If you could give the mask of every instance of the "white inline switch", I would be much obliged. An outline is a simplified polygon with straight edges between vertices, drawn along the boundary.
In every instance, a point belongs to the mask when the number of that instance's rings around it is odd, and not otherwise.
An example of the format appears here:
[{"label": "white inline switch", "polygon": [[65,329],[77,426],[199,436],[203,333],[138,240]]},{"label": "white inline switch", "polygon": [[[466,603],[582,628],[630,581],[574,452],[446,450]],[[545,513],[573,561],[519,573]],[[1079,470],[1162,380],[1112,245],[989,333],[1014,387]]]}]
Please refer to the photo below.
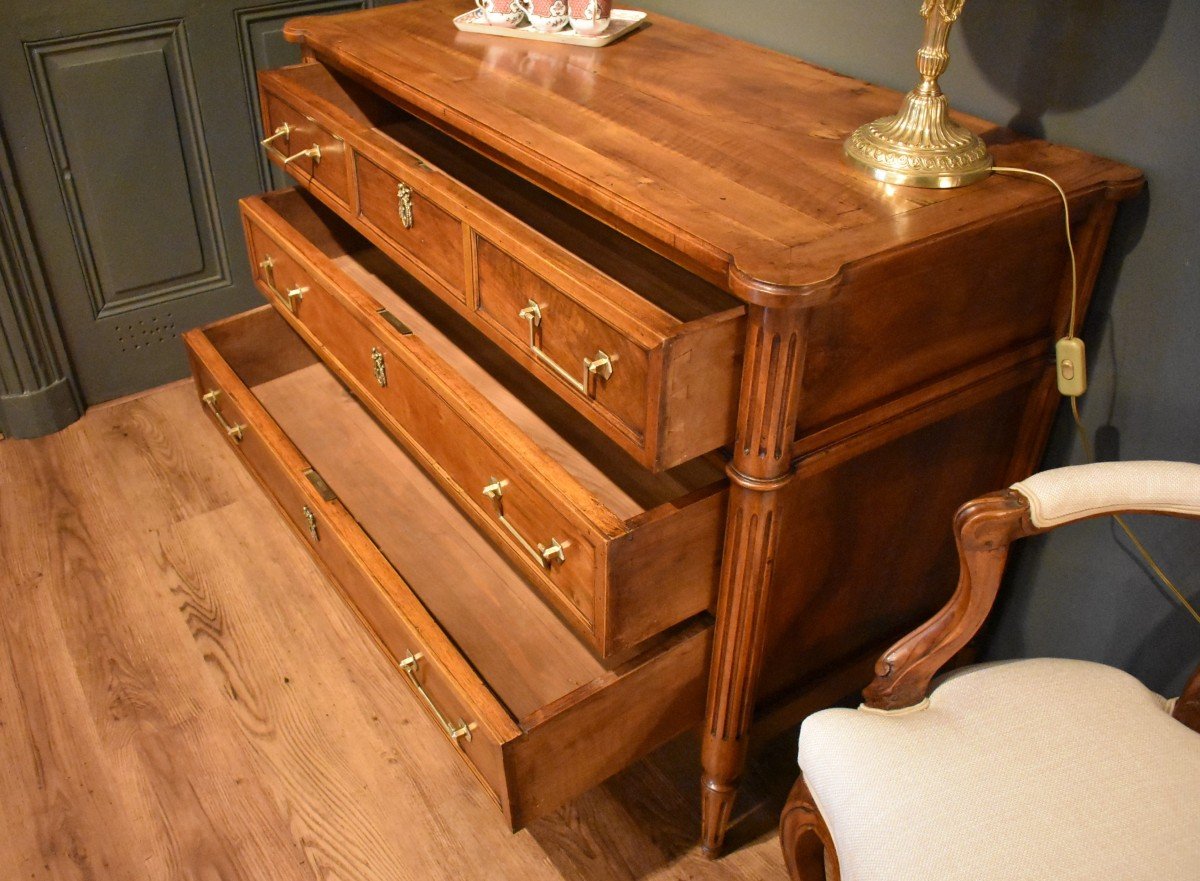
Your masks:
[{"label": "white inline switch", "polygon": [[1087,384],[1086,373],[1086,354],[1083,341],[1075,337],[1064,337],[1056,343],[1057,383],[1059,392],[1064,396],[1077,397],[1085,393]]}]

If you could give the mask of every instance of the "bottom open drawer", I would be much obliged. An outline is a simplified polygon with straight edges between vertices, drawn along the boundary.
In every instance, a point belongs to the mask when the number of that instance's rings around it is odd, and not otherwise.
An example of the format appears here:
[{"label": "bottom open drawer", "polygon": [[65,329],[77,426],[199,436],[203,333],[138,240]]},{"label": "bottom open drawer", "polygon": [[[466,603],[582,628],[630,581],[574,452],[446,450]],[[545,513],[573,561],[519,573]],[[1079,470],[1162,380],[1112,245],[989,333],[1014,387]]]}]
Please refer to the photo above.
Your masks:
[{"label": "bottom open drawer", "polygon": [[517,829],[616,772],[702,718],[712,625],[707,615],[678,626],[643,654],[615,669],[606,670],[348,392],[269,305],[184,335],[198,392],[211,417],[387,653],[424,708],[497,801],[513,829]]}]

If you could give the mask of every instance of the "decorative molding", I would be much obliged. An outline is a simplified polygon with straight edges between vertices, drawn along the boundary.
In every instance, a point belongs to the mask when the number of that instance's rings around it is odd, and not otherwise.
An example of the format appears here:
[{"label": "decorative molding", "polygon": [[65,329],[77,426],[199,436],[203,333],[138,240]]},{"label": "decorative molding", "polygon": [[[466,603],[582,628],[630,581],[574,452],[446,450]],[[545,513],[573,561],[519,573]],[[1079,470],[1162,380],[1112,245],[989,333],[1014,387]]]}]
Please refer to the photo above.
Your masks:
[{"label": "decorative molding", "polygon": [[744,376],[737,430],[735,465],[741,476],[759,481],[773,479],[788,471],[797,415],[798,383],[803,370],[805,347],[799,331],[802,321],[788,314],[786,326],[775,311],[764,316],[748,335],[743,368]]},{"label": "decorative molding", "polygon": [[881,134],[886,135],[887,130],[896,124],[897,117],[893,116],[862,126],[851,135],[848,146],[857,154],[879,165],[902,171],[935,172],[953,173],[976,167],[988,158],[988,147],[981,140],[959,137],[954,130],[946,128],[944,133],[939,132],[938,136],[944,143],[963,145],[959,152],[927,153],[910,152],[905,149],[891,146],[881,139]]},{"label": "decorative molding", "polygon": [[[258,99],[256,74],[258,70],[281,66],[286,60],[268,57],[268,47],[261,42],[270,35],[282,32],[283,23],[294,17],[369,8],[375,5],[373,0],[294,0],[287,2],[251,7],[235,11],[239,49],[245,86],[246,104],[251,122],[251,130],[257,140],[262,130],[261,108]],[[286,185],[286,177],[269,162],[255,140],[254,149],[257,158],[261,190],[271,190]],[[292,63],[300,61],[300,48],[295,46]]]},{"label": "decorative molding", "polygon": [[[729,658],[730,662],[719,673],[734,683],[757,681],[762,659],[761,652],[747,651],[751,647],[761,645],[765,634],[766,593],[772,572],[777,534],[776,507],[768,503],[761,512],[748,504],[749,511],[742,509],[732,512],[725,547],[731,588],[722,592],[716,618],[740,621],[744,626],[734,631],[719,628],[714,645],[714,657]],[[739,737],[749,728],[755,696],[742,688],[714,688],[710,693],[707,718],[709,736],[722,742]]]},{"label": "decorative molding", "polygon": [[780,520],[781,491],[795,474],[791,453],[795,436],[806,351],[806,331],[811,311],[803,308],[769,309],[754,305],[749,307],[734,456],[727,468],[731,482],[702,749],[702,851],[711,857],[721,850],[745,759],[762,664]]},{"label": "decorative molding", "polygon": [[927,18],[936,10],[945,22],[952,23],[956,21],[961,13],[966,0],[924,0],[921,12],[922,17]]},{"label": "decorative molding", "polygon": [[[59,172],[60,187],[82,275],[96,319],[228,286],[231,280],[226,244],[218,218],[218,202],[203,133],[199,99],[193,80],[184,23],[179,19],[28,43],[26,55],[50,152]],[[113,205],[121,202],[112,190],[114,178],[129,186],[128,155],[145,154],[139,166],[147,177],[134,186],[137,216],[147,218],[144,233],[162,238],[162,243],[148,242],[144,251],[128,242],[127,219],[112,215]],[[108,89],[116,91],[144,110],[164,115],[158,126],[148,125],[133,134],[117,125],[98,125],[93,112],[113,112],[113,102],[88,100]],[[154,268],[136,259],[145,252],[169,256],[174,262]]]},{"label": "decorative molding", "polygon": [[8,146],[0,129],[0,434],[13,438],[35,437],[59,430],[77,419],[83,410],[65,352],[65,347],[50,307],[48,288],[25,217],[24,210],[12,170]]}]

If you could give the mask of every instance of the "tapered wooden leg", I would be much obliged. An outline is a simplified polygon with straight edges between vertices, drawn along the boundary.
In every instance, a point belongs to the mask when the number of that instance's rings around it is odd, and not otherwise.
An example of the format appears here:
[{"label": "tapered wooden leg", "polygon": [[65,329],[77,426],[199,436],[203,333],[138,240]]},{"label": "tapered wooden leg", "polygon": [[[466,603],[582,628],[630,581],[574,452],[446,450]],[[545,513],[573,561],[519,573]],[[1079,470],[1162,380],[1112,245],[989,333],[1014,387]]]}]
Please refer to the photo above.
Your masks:
[{"label": "tapered wooden leg", "polygon": [[795,431],[798,394],[805,353],[804,324],[808,311],[769,309],[750,307],[734,457],[728,468],[731,486],[702,751],[702,852],[714,858],[722,847],[744,762],[762,660],[767,605],[777,538],[780,491],[792,477],[791,452]]},{"label": "tapered wooden leg", "polygon": [[828,827],[813,801],[804,779],[800,776],[792,790],[781,816],[780,831],[780,841],[785,861],[792,881],[840,881],[840,869],[837,856]]}]

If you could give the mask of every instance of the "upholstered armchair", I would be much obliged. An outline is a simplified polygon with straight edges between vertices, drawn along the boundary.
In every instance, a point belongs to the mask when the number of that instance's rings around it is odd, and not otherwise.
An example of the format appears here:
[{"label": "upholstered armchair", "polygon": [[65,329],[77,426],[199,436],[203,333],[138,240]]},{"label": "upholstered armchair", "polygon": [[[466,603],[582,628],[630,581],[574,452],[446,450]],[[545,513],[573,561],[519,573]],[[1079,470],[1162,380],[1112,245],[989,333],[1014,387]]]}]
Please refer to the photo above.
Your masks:
[{"label": "upholstered armchair", "polygon": [[830,709],[811,716],[803,723],[799,743],[800,776],[783,812],[780,841],[793,879],[841,881],[1191,881],[1200,880],[1200,669],[1176,700],[1164,700],[1123,671],[1083,661],[1039,659],[977,665],[952,672],[930,689],[935,674],[977,633],[994,604],[1011,542],[1075,521],[1122,512],[1152,512],[1200,519],[1200,465],[1159,462],[1089,464],[1048,471],[962,506],[953,523],[961,565],[957,590],[940,612],[881,656],[860,709]]}]

